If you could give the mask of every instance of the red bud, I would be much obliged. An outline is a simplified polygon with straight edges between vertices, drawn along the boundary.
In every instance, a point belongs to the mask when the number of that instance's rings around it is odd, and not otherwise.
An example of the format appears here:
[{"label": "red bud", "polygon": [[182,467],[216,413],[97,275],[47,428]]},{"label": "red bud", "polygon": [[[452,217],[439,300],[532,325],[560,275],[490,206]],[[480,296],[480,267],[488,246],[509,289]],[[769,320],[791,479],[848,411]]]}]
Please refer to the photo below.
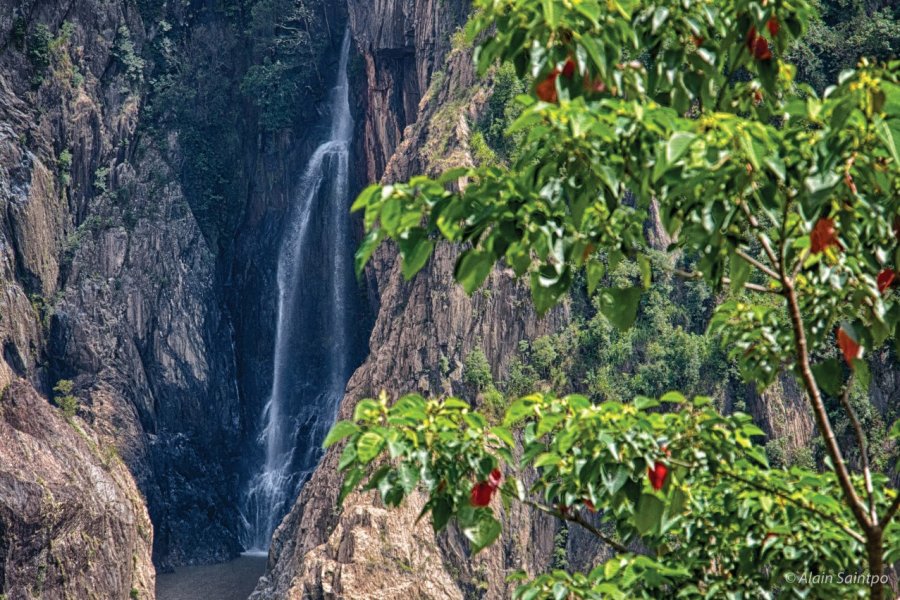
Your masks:
[{"label": "red bud", "polygon": [[570,79],[573,77],[576,67],[576,63],[571,57],[566,60],[562,70],[562,74],[566,79]]},{"label": "red bud", "polygon": [[780,29],[780,25],[776,17],[772,17],[767,21],[766,26],[769,32],[773,37],[777,36]]}]

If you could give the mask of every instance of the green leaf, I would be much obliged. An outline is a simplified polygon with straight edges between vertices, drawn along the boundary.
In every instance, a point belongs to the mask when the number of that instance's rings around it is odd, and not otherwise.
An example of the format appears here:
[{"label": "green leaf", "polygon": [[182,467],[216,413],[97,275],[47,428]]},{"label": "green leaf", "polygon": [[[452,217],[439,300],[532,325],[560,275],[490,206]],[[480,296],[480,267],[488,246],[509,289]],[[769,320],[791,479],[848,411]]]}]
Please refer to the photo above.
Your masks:
[{"label": "green leaf", "polygon": [[533,414],[534,411],[532,407],[535,402],[529,397],[523,397],[513,402],[507,409],[503,423],[506,427],[512,425],[520,421]]},{"label": "green leaf", "polygon": [[605,273],[605,267],[601,262],[591,259],[586,266],[588,292],[588,296],[592,296],[597,288]]},{"label": "green leaf", "polygon": [[327,448],[349,436],[359,431],[359,427],[353,422],[344,420],[336,423],[331,429],[327,435],[323,443],[323,447]]},{"label": "green leaf", "polygon": [[512,434],[510,430],[506,427],[500,426],[496,426],[491,429],[491,432],[508,446],[514,448],[516,444]]},{"label": "green leaf", "polygon": [[467,251],[462,254],[456,264],[454,276],[469,296],[480,287],[489,274],[494,263],[494,259],[492,255],[486,252],[472,249]]},{"label": "green leaf", "polygon": [[440,533],[446,526],[452,513],[452,509],[450,504],[447,499],[440,497],[433,501],[435,502],[431,508],[433,530]]},{"label": "green leaf", "polygon": [[832,396],[838,396],[841,392],[843,384],[843,370],[840,362],[836,359],[832,358],[812,366],[812,370],[815,378],[819,386],[827,393]]},{"label": "green leaf", "polygon": [[354,490],[365,475],[365,470],[359,467],[356,467],[347,472],[341,485],[340,494],[338,500],[338,504],[341,505],[347,496]]},{"label": "green leaf", "polygon": [[641,535],[645,535],[651,531],[659,527],[665,507],[665,505],[657,496],[650,494],[643,494],[636,509],[635,520],[635,525],[638,531]]},{"label": "green leaf", "polygon": [[900,162],[900,153],[899,155],[896,141],[893,132],[886,121],[879,116],[875,116],[874,123],[877,136],[883,141],[891,156],[895,162]]},{"label": "green leaf", "polygon": [[398,471],[399,481],[400,484],[406,494],[411,493],[416,486],[419,480],[419,471],[414,464],[403,462],[400,466]]},{"label": "green leaf", "polygon": [[656,34],[660,28],[665,22],[669,16],[669,12],[668,8],[662,7],[658,7],[653,15],[651,33]]},{"label": "green leaf", "polygon": [[383,437],[376,433],[371,431],[367,431],[361,435],[357,442],[357,452],[358,460],[363,464],[367,464],[373,460],[379,453],[384,445],[385,441]]},{"label": "green leaf", "polygon": [[404,243],[403,240],[398,241],[398,245],[402,259],[401,271],[405,279],[409,280],[424,267],[433,252],[434,246],[434,242],[426,237],[421,237],[410,243]]},{"label": "green leaf", "polygon": [[380,406],[374,399],[363,399],[358,403],[354,409],[354,421],[367,421],[380,414]]},{"label": "green leaf", "polygon": [[661,396],[659,400],[663,403],[674,403],[678,404],[685,403],[686,399],[684,395],[679,392],[675,391],[669,391]]},{"label": "green leaf", "polygon": [[656,399],[642,396],[639,396],[634,399],[634,405],[637,409],[642,411],[659,406],[660,402]]},{"label": "green leaf", "polygon": [[380,184],[372,184],[361,192],[351,207],[351,212],[356,212],[364,208],[367,208],[369,204],[371,204],[376,195],[380,195],[382,187]]},{"label": "green leaf", "polygon": [[749,263],[739,257],[736,253],[732,253],[730,257],[730,268],[729,270],[731,291],[736,294],[743,292],[743,287],[749,279],[751,273]]},{"label": "green leaf", "polygon": [[621,331],[627,330],[635,323],[642,291],[640,287],[629,287],[625,288],[609,288],[602,291],[600,301],[600,309],[604,316],[616,327]]},{"label": "green leaf", "polygon": [[666,162],[670,165],[680,159],[688,150],[692,142],[696,139],[696,135],[689,133],[679,131],[672,135],[666,145]]},{"label": "green leaf", "polygon": [[478,515],[473,523],[463,527],[462,531],[466,538],[471,542],[473,554],[476,554],[495,541],[501,532],[501,524],[487,511],[478,511]]},{"label": "green leaf", "polygon": [[372,255],[383,240],[383,234],[381,228],[376,228],[369,231],[363,239],[355,255],[355,270],[357,277],[360,277]]}]

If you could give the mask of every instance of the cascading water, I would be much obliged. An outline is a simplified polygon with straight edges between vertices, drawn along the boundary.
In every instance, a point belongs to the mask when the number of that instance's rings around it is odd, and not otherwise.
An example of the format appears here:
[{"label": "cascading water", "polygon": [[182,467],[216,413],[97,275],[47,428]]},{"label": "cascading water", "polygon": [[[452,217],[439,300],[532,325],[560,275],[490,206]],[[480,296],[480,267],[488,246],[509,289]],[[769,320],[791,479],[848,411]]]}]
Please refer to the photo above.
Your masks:
[{"label": "cascading water", "polygon": [[330,137],[313,152],[298,187],[295,202],[286,227],[277,266],[278,310],[271,393],[263,411],[259,442],[265,454],[265,462],[249,483],[244,500],[245,548],[252,552],[267,550],[273,532],[321,456],[321,443],[333,422],[352,367],[353,342],[358,334],[350,324],[356,319],[354,307],[354,287],[349,209],[349,155],[353,126],[350,110],[347,67],[350,48],[350,37],[348,31],[343,38],[336,86],[331,90]]}]

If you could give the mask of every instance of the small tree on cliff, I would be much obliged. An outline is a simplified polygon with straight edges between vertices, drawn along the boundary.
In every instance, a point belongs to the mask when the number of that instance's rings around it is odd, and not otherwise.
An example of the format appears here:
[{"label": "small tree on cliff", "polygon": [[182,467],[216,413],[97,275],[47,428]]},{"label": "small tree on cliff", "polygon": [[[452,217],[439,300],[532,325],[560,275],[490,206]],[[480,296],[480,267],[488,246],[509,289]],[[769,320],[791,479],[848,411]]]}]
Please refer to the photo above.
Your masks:
[{"label": "small tree on cliff", "polygon": [[[366,237],[357,256],[360,270],[382,240],[395,240],[408,278],[424,267],[438,237],[465,244],[454,277],[471,294],[499,261],[529,279],[534,304],[543,313],[566,295],[581,270],[607,318],[620,329],[632,326],[644,291],[654,283],[643,229],[654,201],[680,259],[679,275],[700,279],[726,296],[710,322],[747,379],[765,387],[783,370],[800,379],[828,457],[824,472],[771,469],[754,438],[762,433],[744,415],[718,415],[705,398],[688,401],[676,393],[625,404],[537,394],[513,402],[502,425],[493,426],[465,402],[407,396],[390,406],[386,398],[359,402],[353,420],[336,424],[326,443],[348,438],[340,465],[345,474],[344,495],[364,482],[393,506],[418,487],[429,496],[424,511],[439,531],[453,518],[476,552],[494,541],[502,530],[492,498],[525,503],[583,527],[608,544],[616,556],[587,574],[552,572],[523,582],[520,597],[660,597],[885,596],[886,565],[898,560],[900,494],[870,464],[866,434],[848,398],[852,385],[868,385],[867,355],[900,338],[900,299],[893,286],[900,256],[900,63],[845,72],[821,97],[793,80],[795,68],[780,59],[793,40],[802,35],[813,10],[806,0],[658,0],[479,0],[471,25],[479,70],[507,60],[537,83],[512,129],[526,134],[512,166],[454,170],[441,177],[366,189],[354,206],[365,211]],[[839,403],[855,433],[860,458],[851,464],[838,444],[826,406]],[[628,287],[604,287],[604,274],[622,260],[634,260],[642,275]],[[527,489],[521,474],[527,468],[538,474]],[[662,401],[676,404],[669,412],[654,409]]]}]

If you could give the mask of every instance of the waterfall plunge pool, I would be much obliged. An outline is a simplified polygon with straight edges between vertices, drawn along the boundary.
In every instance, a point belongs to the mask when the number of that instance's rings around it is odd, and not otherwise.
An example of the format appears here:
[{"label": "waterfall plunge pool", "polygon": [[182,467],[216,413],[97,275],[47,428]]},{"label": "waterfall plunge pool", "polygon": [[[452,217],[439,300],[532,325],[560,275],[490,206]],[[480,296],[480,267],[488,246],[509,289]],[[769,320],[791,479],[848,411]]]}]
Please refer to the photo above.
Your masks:
[{"label": "waterfall plunge pool", "polygon": [[200,599],[217,600],[247,600],[265,570],[267,556],[262,553],[247,553],[229,562],[203,566],[179,567],[172,573],[158,574],[156,588],[157,600],[196,600]]}]

